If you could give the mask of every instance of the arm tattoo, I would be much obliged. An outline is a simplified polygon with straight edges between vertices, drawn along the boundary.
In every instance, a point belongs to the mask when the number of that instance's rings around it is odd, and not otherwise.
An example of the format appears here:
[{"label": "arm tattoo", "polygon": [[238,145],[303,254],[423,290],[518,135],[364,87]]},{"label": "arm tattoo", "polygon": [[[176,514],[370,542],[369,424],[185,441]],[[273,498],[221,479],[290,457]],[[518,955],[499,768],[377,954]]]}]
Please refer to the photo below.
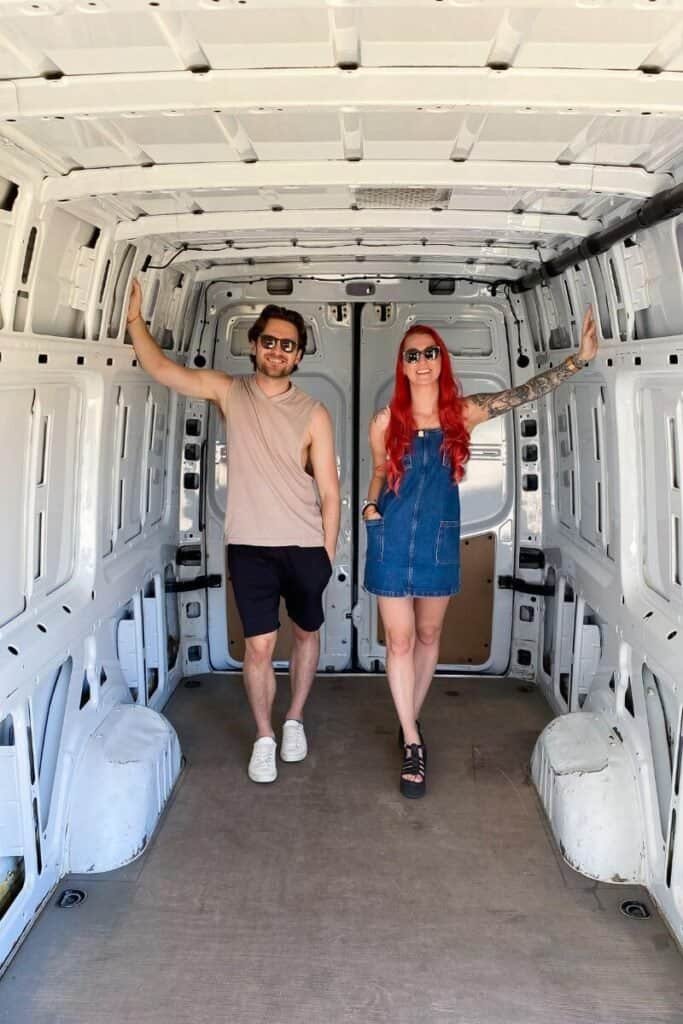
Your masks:
[{"label": "arm tattoo", "polygon": [[554,390],[576,373],[580,368],[574,362],[564,361],[557,366],[534,377],[520,386],[496,393],[480,393],[467,396],[467,400],[487,411],[489,420],[515,407],[537,399]]}]

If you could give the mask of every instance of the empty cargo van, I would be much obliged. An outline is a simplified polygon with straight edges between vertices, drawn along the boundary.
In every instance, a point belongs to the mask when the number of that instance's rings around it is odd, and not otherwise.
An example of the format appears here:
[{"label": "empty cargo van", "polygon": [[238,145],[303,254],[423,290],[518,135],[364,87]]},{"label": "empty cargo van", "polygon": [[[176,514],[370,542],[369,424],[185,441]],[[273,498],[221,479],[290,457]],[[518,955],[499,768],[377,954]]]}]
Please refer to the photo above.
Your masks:
[{"label": "empty cargo van", "polygon": [[[683,669],[683,8],[679,0],[477,0],[0,0],[0,568],[0,1021],[40,1024],[231,1021],[240,1024],[419,1024],[660,1024],[683,1019]],[[229,480],[227,427],[214,403],[173,393],[144,372],[125,326],[133,279],[141,282],[143,320],[167,357],[189,368],[251,374],[249,329],[269,301],[301,313],[309,341],[295,382],[333,416],[342,523],[325,602],[318,673],[306,712],[310,754],[268,786],[253,786],[244,770],[254,734],[241,674],[246,644],[226,562],[224,519]],[[397,346],[411,324],[430,325],[442,336],[464,395],[517,387],[576,353],[587,307],[598,323],[599,349],[591,364],[555,390],[475,427],[461,492],[461,586],[449,605],[436,675],[421,719],[430,741],[428,799],[405,802],[398,791],[397,723],[385,676],[387,643],[375,596],[363,587],[367,537],[360,511],[373,470],[367,427],[392,394]],[[275,658],[280,719],[287,699],[290,629],[284,610]]]}]

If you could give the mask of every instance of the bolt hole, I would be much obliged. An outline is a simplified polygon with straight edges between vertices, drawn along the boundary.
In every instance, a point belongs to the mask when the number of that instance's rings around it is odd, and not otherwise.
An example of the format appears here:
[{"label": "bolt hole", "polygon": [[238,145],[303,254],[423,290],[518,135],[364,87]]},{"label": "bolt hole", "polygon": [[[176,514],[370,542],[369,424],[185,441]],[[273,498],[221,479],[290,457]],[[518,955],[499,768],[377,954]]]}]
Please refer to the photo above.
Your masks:
[{"label": "bolt hole", "polygon": [[44,624],[40,623],[38,623],[36,627],[40,632],[44,634],[47,633],[47,629]]},{"label": "bolt hole", "polygon": [[63,909],[70,909],[83,903],[86,898],[86,894],[83,890],[77,889],[64,889],[57,900],[57,906]]},{"label": "bolt hole", "polygon": [[650,918],[651,914],[648,908],[642,901],[634,900],[626,900],[621,903],[619,908],[622,914],[633,920],[644,920]]},{"label": "bolt hole", "polygon": [[18,656],[19,652],[17,648],[13,645],[8,645],[8,651],[15,656]]}]

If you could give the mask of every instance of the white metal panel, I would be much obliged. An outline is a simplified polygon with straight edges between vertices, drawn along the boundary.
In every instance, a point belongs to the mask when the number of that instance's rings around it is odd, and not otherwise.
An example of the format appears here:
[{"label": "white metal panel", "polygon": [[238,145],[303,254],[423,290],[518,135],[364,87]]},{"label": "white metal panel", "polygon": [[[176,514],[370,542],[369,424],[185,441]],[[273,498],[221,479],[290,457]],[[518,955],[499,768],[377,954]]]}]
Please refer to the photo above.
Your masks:
[{"label": "white metal panel", "polygon": [[166,450],[166,430],[168,403],[168,389],[144,383],[124,383],[113,389],[110,396],[113,421],[109,442],[109,457],[103,464],[103,476],[110,478],[103,494],[103,513],[101,523],[103,551],[109,554],[119,545],[128,543],[140,534],[145,522],[152,524],[160,520],[163,510],[164,482],[164,466]]},{"label": "white metal panel", "polygon": [[13,439],[12,444],[3,444],[1,448],[2,479],[13,481],[12,489],[16,500],[8,501],[9,493],[5,489],[2,512],[3,529],[0,535],[2,546],[0,557],[3,568],[3,585],[0,589],[0,626],[5,625],[25,609],[27,598],[26,560],[27,538],[32,523],[26,514],[29,502],[31,415],[35,394],[34,387],[8,389],[4,386],[0,394],[0,432],[3,437]]},{"label": "white metal panel", "polygon": [[681,496],[681,443],[683,439],[683,409],[679,384],[662,381],[644,381],[639,397],[641,414],[640,423],[641,514],[643,522],[647,524],[642,537],[643,576],[645,584],[662,597],[680,607],[683,600],[683,506]]},{"label": "white metal panel", "polygon": [[153,526],[160,521],[164,512],[165,490],[165,466],[167,450],[169,419],[169,389],[152,383],[148,389],[144,435],[143,439],[142,476],[142,517],[147,526]]},{"label": "white metal panel", "polygon": [[80,428],[83,398],[80,388],[74,385],[51,384],[38,386],[34,417],[35,429],[39,433],[38,442],[34,505],[34,530],[30,558],[34,568],[32,588],[37,594],[49,594],[68,581],[74,569],[79,522],[78,505],[79,462],[81,449]]},{"label": "white metal panel", "polygon": [[23,852],[23,839],[21,817],[21,798],[17,768],[17,754],[15,744],[0,746],[0,849],[2,857],[9,857],[20,856]]}]

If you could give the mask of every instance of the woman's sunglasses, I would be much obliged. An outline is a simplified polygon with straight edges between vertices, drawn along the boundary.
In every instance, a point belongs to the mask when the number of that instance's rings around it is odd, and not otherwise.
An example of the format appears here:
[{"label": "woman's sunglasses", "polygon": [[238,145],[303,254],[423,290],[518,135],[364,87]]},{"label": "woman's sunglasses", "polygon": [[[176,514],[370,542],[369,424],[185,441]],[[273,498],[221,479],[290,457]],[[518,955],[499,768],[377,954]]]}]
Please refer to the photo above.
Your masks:
[{"label": "woman's sunglasses", "polygon": [[280,338],[266,334],[260,334],[259,341],[262,347],[267,350],[273,350],[278,345],[283,353],[290,354],[297,348],[297,341],[286,338]]},{"label": "woman's sunglasses", "polygon": [[439,346],[435,345],[421,350],[414,348],[405,349],[403,353],[403,358],[406,363],[418,363],[423,356],[426,360],[433,361],[440,357],[441,353]]}]

